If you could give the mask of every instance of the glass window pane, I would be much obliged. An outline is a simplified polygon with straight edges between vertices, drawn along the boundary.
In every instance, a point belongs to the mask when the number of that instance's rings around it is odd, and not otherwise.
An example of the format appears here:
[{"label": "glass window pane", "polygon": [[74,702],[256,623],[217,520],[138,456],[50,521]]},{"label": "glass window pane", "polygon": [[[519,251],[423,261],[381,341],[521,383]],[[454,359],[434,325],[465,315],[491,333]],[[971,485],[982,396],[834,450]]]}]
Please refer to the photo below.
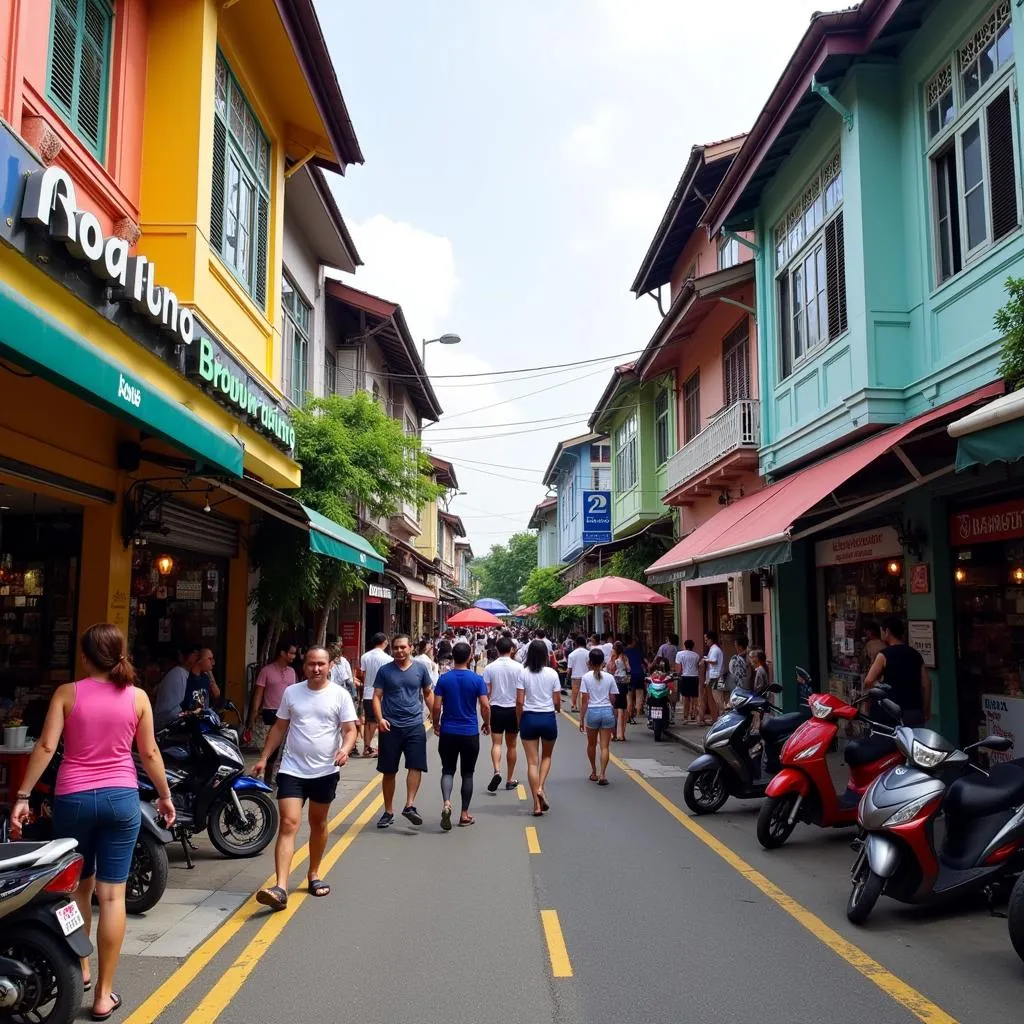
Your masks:
[{"label": "glass window pane", "polygon": [[982,148],[980,134],[980,122],[975,121],[963,134],[961,141],[965,192],[969,190],[982,181],[983,167]]},{"label": "glass window pane", "polygon": [[997,41],[997,62],[1000,67],[1010,60],[1013,54],[1012,24],[1008,23],[999,34]]},{"label": "glass window pane", "polygon": [[237,267],[238,236],[239,230],[239,208],[241,188],[241,176],[239,167],[233,159],[229,159],[226,202],[226,213],[224,256],[229,265]]},{"label": "glass window pane", "polygon": [[984,187],[980,185],[965,197],[966,210],[968,249],[971,250],[987,241],[987,223],[985,213]]},{"label": "glass window pane", "polygon": [[224,63],[219,57],[216,63],[215,88],[215,103],[217,111],[223,118],[226,115],[227,105],[227,71]]},{"label": "glass window pane", "polygon": [[229,129],[232,134],[240,143],[244,136],[245,102],[238,88],[230,88],[230,106]]},{"label": "glass window pane", "polygon": [[981,84],[983,85],[988,82],[994,72],[996,64],[996,42],[994,39],[990,44],[979,56],[979,71]]},{"label": "glass window pane", "polygon": [[977,60],[971,63],[962,76],[962,84],[965,99],[971,99],[978,91],[980,87],[979,74]]}]

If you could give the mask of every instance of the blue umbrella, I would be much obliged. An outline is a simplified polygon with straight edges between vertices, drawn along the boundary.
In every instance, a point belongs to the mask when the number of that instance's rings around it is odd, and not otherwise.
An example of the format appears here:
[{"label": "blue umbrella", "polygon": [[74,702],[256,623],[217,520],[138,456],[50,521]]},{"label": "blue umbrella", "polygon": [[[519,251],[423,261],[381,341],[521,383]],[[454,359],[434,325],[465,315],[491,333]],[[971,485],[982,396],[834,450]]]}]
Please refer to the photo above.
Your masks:
[{"label": "blue umbrella", "polygon": [[474,602],[474,607],[488,611],[496,615],[505,615],[509,614],[509,610],[507,606],[499,600],[490,598],[483,598]]}]

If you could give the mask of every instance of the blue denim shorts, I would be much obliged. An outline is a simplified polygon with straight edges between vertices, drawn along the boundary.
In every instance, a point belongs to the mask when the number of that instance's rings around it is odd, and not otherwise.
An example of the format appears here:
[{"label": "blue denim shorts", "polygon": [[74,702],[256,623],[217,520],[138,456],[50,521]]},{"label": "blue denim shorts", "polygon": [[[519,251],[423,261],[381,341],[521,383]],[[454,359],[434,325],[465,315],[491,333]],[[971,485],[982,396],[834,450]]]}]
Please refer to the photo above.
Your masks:
[{"label": "blue denim shorts", "polygon": [[615,717],[612,707],[599,707],[597,708],[588,708],[585,723],[586,727],[592,729],[603,729],[610,730],[614,729],[615,723]]},{"label": "blue denim shorts", "polygon": [[78,852],[85,858],[81,878],[96,876],[97,881],[107,883],[124,883],[128,878],[132,856],[141,825],[140,799],[137,788],[110,787],[56,796],[53,802],[54,834],[56,838],[74,838],[78,844]]},{"label": "blue denim shorts", "polygon": [[557,738],[557,719],[554,711],[548,712],[523,711],[520,721],[520,736],[523,740],[530,741],[537,739],[554,742]]}]

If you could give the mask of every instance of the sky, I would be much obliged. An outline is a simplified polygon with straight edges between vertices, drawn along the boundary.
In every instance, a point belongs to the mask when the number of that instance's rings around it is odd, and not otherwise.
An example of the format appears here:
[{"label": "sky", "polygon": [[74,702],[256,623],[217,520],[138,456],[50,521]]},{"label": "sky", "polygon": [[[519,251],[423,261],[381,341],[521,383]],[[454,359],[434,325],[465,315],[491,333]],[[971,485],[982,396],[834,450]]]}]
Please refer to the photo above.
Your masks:
[{"label": "sky", "polygon": [[[617,364],[644,348],[660,318],[654,301],[629,290],[692,147],[748,131],[815,12],[850,5],[828,0],[316,0],[317,9],[366,162],[331,182],[364,264],[349,283],[400,304],[417,340],[456,332],[462,344],[426,348],[426,364],[445,415],[423,433],[425,447],[454,464],[460,491],[450,507],[462,517],[476,557],[526,527],[533,507],[546,496],[541,479],[557,441],[587,432],[586,422]],[[607,357],[606,361],[561,370],[540,368]],[[503,380],[495,371],[524,370]]]}]

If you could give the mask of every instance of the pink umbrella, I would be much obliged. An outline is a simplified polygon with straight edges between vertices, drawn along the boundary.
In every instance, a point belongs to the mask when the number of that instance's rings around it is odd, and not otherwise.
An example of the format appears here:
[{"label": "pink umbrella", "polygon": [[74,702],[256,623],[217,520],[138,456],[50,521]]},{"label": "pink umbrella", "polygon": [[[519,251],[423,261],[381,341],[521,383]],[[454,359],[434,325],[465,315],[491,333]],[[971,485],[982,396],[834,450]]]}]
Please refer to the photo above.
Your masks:
[{"label": "pink umbrella", "polygon": [[552,607],[593,606],[610,606],[622,604],[665,605],[672,603],[670,599],[642,584],[622,577],[610,576],[594,579],[583,583],[552,603]]},{"label": "pink umbrella", "polygon": [[476,608],[469,608],[447,618],[446,625],[450,626],[483,627],[504,625],[502,620],[484,609]]}]

